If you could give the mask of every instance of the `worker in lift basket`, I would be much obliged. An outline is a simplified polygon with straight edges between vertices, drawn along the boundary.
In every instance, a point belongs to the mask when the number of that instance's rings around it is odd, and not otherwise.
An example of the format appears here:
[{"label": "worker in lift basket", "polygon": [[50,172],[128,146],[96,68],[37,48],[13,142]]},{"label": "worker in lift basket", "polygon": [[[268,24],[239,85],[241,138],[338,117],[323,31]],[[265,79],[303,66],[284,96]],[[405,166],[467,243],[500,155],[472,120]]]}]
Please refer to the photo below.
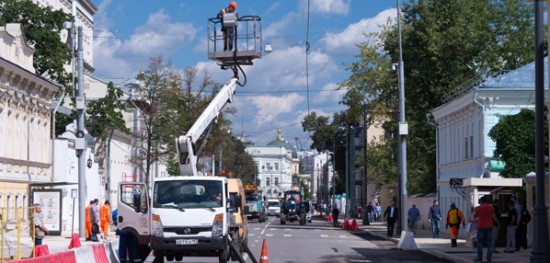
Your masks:
[{"label": "worker in lift basket", "polygon": [[223,25],[223,15],[227,13],[234,13],[237,7],[237,3],[235,1],[231,1],[228,6],[227,8],[224,8],[218,13],[217,18],[221,19],[222,21],[223,42],[224,44],[224,51],[231,50],[233,49],[234,30],[235,30],[233,27],[229,28],[224,28]]}]

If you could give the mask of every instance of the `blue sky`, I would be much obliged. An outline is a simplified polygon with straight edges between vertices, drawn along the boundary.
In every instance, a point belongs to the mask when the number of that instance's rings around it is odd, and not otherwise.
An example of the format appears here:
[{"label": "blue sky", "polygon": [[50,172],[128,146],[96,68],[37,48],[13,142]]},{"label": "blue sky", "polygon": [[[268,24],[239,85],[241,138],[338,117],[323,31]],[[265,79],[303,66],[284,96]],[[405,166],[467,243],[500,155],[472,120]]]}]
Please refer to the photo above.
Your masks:
[{"label": "blue sky", "polygon": [[[311,143],[308,134],[302,131],[301,122],[308,113],[308,98],[307,87],[309,82],[309,111],[328,116],[345,109],[338,103],[345,91],[337,90],[338,84],[349,76],[343,65],[354,61],[358,51],[354,44],[365,41],[363,33],[379,31],[379,26],[385,23],[389,17],[396,18],[395,0],[310,0],[309,19],[309,35],[310,51],[308,56],[309,74],[306,74],[306,55],[305,51],[308,5],[308,0],[242,0],[237,2],[239,15],[257,15],[262,18],[263,42],[272,45],[274,51],[254,61],[254,65],[244,67],[248,80],[247,85],[238,88],[234,102],[230,106],[237,108],[237,114],[228,118],[233,121],[232,132],[238,135],[244,132],[245,137],[258,145],[264,145],[277,137],[277,129],[282,129],[284,138],[293,144],[298,140],[299,147],[309,147]],[[224,83],[230,79],[232,73],[220,69],[215,62],[208,60],[206,44],[207,18],[214,17],[221,8],[227,7],[228,0],[93,0],[99,10],[95,16],[94,55],[95,76],[105,79],[113,79],[116,84],[121,85],[132,80],[139,70],[146,68],[149,58],[161,55],[172,60],[175,67],[180,70],[194,65],[202,72],[208,71],[217,82]]]}]

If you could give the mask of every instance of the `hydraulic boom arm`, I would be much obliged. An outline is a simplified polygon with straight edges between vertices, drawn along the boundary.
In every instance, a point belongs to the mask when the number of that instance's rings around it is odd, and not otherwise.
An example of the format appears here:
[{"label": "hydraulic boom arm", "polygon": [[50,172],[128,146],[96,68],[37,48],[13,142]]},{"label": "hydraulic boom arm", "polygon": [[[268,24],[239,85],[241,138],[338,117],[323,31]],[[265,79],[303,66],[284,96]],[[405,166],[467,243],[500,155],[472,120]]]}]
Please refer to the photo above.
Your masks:
[{"label": "hydraulic boom arm", "polygon": [[238,78],[232,78],[228,83],[224,85],[197,120],[185,135],[183,135],[176,139],[176,145],[179,162],[180,171],[180,175],[194,176],[198,176],[197,165],[197,154],[195,144],[197,141],[204,133],[208,129],[212,122],[216,120],[222,110],[227,103],[231,103],[237,86]]}]

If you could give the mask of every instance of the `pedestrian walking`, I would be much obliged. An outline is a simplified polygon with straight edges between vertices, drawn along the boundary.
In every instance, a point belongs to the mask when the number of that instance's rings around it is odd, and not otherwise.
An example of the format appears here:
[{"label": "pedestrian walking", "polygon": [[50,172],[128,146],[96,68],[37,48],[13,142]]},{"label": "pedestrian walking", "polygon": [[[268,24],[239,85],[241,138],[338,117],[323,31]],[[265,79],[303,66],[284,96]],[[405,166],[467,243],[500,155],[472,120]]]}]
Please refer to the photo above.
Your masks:
[{"label": "pedestrian walking", "polygon": [[109,227],[111,219],[111,214],[110,203],[107,199],[107,201],[105,201],[103,206],[100,209],[100,226],[103,237],[101,238],[106,239],[108,235]]},{"label": "pedestrian walking", "polygon": [[386,218],[387,226],[387,236],[389,237],[393,237],[394,227],[395,229],[395,224],[398,218],[398,210],[396,206],[396,200],[392,201],[391,205],[387,207],[384,213],[384,217]]},{"label": "pedestrian walking", "polygon": [[94,199],[92,204],[90,208],[90,217],[92,225],[91,232],[91,241],[93,242],[97,242],[99,241],[97,236],[100,232],[99,226],[100,222],[99,208],[98,207],[99,201],[98,199]]},{"label": "pedestrian walking", "polygon": [[477,232],[477,240],[476,244],[477,250],[477,256],[474,260],[474,262],[482,262],[483,256],[483,244],[487,242],[487,262],[491,263],[493,249],[492,240],[493,222],[494,210],[493,206],[489,205],[485,196],[484,196],[479,199],[480,205],[474,209],[474,216],[477,220],[478,227]]},{"label": "pedestrian walking", "polygon": [[509,213],[508,211],[508,216],[509,222],[507,226],[507,243],[506,247],[504,251],[506,253],[514,253],[516,248],[516,240],[517,218],[517,213],[514,207],[514,202],[515,201],[511,200],[508,203]]},{"label": "pedestrian walking", "polygon": [[42,209],[41,205],[37,203],[38,204],[34,204],[34,218],[35,218],[34,222],[35,228],[35,246],[41,245],[43,244],[43,240],[48,233],[49,232],[47,228],[45,227],[43,219]]},{"label": "pedestrian walking", "polygon": [[428,219],[431,224],[433,238],[439,238],[440,227],[441,215],[440,209],[438,204],[438,200],[434,200],[432,205],[429,210]]},{"label": "pedestrian walking", "polygon": [[218,13],[217,18],[221,19],[222,21],[222,29],[223,37],[224,51],[228,51],[227,50],[231,51],[233,48],[233,43],[234,39],[235,29],[234,27],[226,27],[224,26],[223,15],[229,13],[234,13],[237,7],[237,3],[235,1],[231,1],[228,6],[227,8],[224,8]]},{"label": "pedestrian walking", "polygon": [[358,218],[360,219],[363,218],[363,208],[361,204],[359,204],[356,208],[357,219]]},{"label": "pedestrian walking", "polygon": [[456,205],[453,201],[450,206],[450,209],[447,213],[446,220],[446,229],[449,229],[449,231],[451,242],[452,247],[457,247],[457,240],[459,232],[460,227],[461,223],[464,227],[465,225],[465,220],[464,215],[462,211],[456,207]]},{"label": "pedestrian walking", "polygon": [[379,202],[378,201],[374,207],[375,217],[375,222],[381,222],[381,206]]},{"label": "pedestrian walking", "polygon": [[374,212],[374,208],[371,201],[370,200],[366,208],[367,216],[369,220],[369,222],[373,222],[376,220],[373,218]]},{"label": "pedestrian walking", "polygon": [[409,229],[415,236],[417,232],[417,230],[418,221],[420,221],[420,212],[418,208],[417,208],[415,204],[413,204],[411,208],[408,211],[408,223]]},{"label": "pedestrian walking", "polygon": [[333,207],[332,211],[333,223],[334,227],[338,227],[339,226],[338,221],[339,214],[340,212],[336,204],[334,204]]},{"label": "pedestrian walking", "polygon": [[516,245],[516,251],[519,251],[521,246],[525,249],[529,248],[528,247],[527,234],[527,226],[531,219],[531,217],[530,213],[526,207],[526,205],[524,201],[521,206],[521,211],[518,216],[519,220],[518,226],[516,231],[519,233],[515,236],[517,236]]},{"label": "pedestrian walking", "polygon": [[498,239],[500,232],[501,225],[500,214],[500,203],[499,199],[495,199],[494,201],[493,199],[493,207],[494,211],[493,216],[493,228],[492,237],[493,253],[499,253],[499,252],[496,248],[496,242]]}]

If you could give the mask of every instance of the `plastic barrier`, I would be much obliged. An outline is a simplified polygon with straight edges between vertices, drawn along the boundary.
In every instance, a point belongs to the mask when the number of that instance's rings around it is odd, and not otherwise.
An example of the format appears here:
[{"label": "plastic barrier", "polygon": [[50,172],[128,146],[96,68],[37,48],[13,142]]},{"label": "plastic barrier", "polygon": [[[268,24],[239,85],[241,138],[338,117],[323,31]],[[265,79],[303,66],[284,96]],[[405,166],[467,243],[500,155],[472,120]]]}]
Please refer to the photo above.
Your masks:
[{"label": "plastic barrier", "polygon": [[95,261],[98,263],[110,263],[109,259],[107,256],[104,244],[96,244],[92,245],[94,257],[95,257]]},{"label": "plastic barrier", "polygon": [[52,254],[49,256],[50,260],[51,263],[74,263],[78,262],[76,260],[75,252],[71,250],[69,251],[61,252]]},{"label": "plastic barrier", "polygon": [[39,245],[35,246],[35,257],[39,257],[48,256],[49,254],[49,252],[48,245]]},{"label": "plastic barrier", "polygon": [[76,260],[79,263],[96,263],[96,260],[94,255],[94,251],[92,247],[93,246],[83,246],[83,247],[73,250],[75,254]]},{"label": "plastic barrier", "polygon": [[120,262],[118,258],[118,239],[116,239],[105,243],[105,250],[108,257],[111,263],[116,263]]}]

